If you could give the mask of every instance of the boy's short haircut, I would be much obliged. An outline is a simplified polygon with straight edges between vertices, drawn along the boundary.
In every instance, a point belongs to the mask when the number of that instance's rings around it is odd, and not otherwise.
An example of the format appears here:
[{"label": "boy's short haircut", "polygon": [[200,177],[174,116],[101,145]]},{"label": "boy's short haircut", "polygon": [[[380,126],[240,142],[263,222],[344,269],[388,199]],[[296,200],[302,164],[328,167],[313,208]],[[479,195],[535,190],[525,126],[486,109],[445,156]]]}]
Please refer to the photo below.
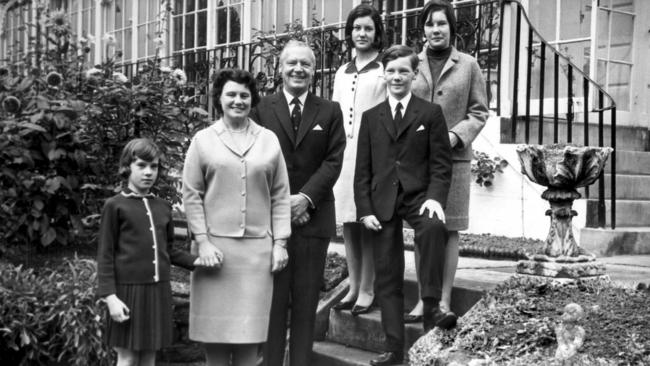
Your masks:
[{"label": "boy's short haircut", "polygon": [[130,166],[132,162],[139,158],[145,161],[150,162],[156,159],[163,160],[163,154],[159,147],[150,139],[146,138],[137,138],[128,142],[124,148],[120,157],[118,174],[123,178],[126,179],[131,175]]},{"label": "boy's short haircut", "polygon": [[411,66],[414,71],[417,69],[419,62],[417,55],[410,47],[402,45],[393,45],[384,52],[381,61],[385,69],[389,62],[402,57],[408,57],[411,64]]}]

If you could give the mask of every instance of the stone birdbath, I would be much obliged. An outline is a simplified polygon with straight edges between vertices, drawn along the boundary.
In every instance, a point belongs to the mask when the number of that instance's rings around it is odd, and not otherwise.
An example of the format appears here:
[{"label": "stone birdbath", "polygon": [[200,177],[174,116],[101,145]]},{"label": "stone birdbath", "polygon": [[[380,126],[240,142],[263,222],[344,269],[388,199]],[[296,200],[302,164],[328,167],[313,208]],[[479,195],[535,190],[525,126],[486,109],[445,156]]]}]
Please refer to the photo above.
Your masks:
[{"label": "stone birdbath", "polygon": [[573,279],[587,277],[599,277],[605,275],[605,266],[597,261],[595,255],[588,253],[577,244],[572,229],[572,218],[578,214],[572,208],[573,201],[581,197],[577,189],[592,184],[600,175],[609,156],[613,149],[608,147],[577,146],[558,144],[552,145],[518,145],[517,150],[523,173],[533,182],[548,188],[543,192],[542,197],[550,202],[550,209],[545,212],[550,218],[550,227],[543,251],[529,256],[529,260],[519,261],[516,273],[549,277]]}]

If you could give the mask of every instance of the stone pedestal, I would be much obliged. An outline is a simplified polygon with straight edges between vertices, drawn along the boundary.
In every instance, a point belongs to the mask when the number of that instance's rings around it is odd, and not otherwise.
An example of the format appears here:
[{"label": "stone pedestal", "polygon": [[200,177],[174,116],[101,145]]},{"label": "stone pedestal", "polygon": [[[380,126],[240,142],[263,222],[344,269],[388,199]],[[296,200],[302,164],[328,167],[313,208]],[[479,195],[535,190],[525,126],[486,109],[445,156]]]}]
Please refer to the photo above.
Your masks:
[{"label": "stone pedestal", "polygon": [[516,272],[520,274],[539,276],[554,278],[581,279],[586,277],[591,278],[604,276],[606,273],[605,265],[596,261],[582,262],[546,262],[534,260],[523,260],[518,262]]}]

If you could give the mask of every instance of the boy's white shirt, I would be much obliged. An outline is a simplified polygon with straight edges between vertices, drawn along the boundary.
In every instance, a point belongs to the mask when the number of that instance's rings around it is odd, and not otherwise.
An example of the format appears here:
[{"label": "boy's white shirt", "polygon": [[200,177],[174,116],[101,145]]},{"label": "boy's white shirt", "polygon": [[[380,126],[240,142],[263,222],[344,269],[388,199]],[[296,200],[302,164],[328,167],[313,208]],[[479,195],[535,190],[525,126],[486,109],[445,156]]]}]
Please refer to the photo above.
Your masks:
[{"label": "boy's white shirt", "polygon": [[397,104],[400,103],[402,104],[402,116],[404,116],[404,114],[410,101],[412,94],[410,91],[409,92],[405,97],[400,100],[396,99],[394,96],[389,93],[388,96],[388,101],[390,106],[393,119],[395,118],[396,108]]}]

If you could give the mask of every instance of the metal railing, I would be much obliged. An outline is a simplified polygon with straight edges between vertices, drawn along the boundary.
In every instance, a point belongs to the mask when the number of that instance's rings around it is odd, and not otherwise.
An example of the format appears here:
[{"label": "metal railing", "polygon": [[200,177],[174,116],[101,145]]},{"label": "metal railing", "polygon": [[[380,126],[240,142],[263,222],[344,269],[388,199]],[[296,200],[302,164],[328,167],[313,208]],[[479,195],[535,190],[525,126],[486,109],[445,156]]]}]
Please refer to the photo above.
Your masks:
[{"label": "metal railing", "polygon": [[[543,38],[531,23],[521,3],[517,0],[503,0],[500,6],[502,15],[508,14],[511,19],[510,30],[514,29],[514,39],[508,45],[500,44],[500,50],[510,49],[509,55],[502,51],[500,65],[512,64],[509,84],[505,82],[500,76],[499,101],[503,92],[512,90],[510,97],[510,142],[521,141],[527,143],[561,143],[589,145],[595,142],[599,147],[608,146],[614,149],[610,157],[610,227],[616,228],[616,105],[612,97],[580,68]],[[598,181],[597,210],[597,227],[606,227],[605,178],[603,171]],[[606,112],[609,118],[610,138],[609,145],[605,141],[605,132]],[[545,133],[552,127],[552,141],[545,140]],[[590,198],[589,188],[585,188],[585,198]],[[591,117],[596,117],[598,123],[590,123]],[[545,106],[553,109],[551,113],[545,112]],[[575,120],[578,113],[582,117],[580,121]],[[536,136],[531,136],[535,127],[537,131]],[[524,132],[519,130],[523,122]]]}]

